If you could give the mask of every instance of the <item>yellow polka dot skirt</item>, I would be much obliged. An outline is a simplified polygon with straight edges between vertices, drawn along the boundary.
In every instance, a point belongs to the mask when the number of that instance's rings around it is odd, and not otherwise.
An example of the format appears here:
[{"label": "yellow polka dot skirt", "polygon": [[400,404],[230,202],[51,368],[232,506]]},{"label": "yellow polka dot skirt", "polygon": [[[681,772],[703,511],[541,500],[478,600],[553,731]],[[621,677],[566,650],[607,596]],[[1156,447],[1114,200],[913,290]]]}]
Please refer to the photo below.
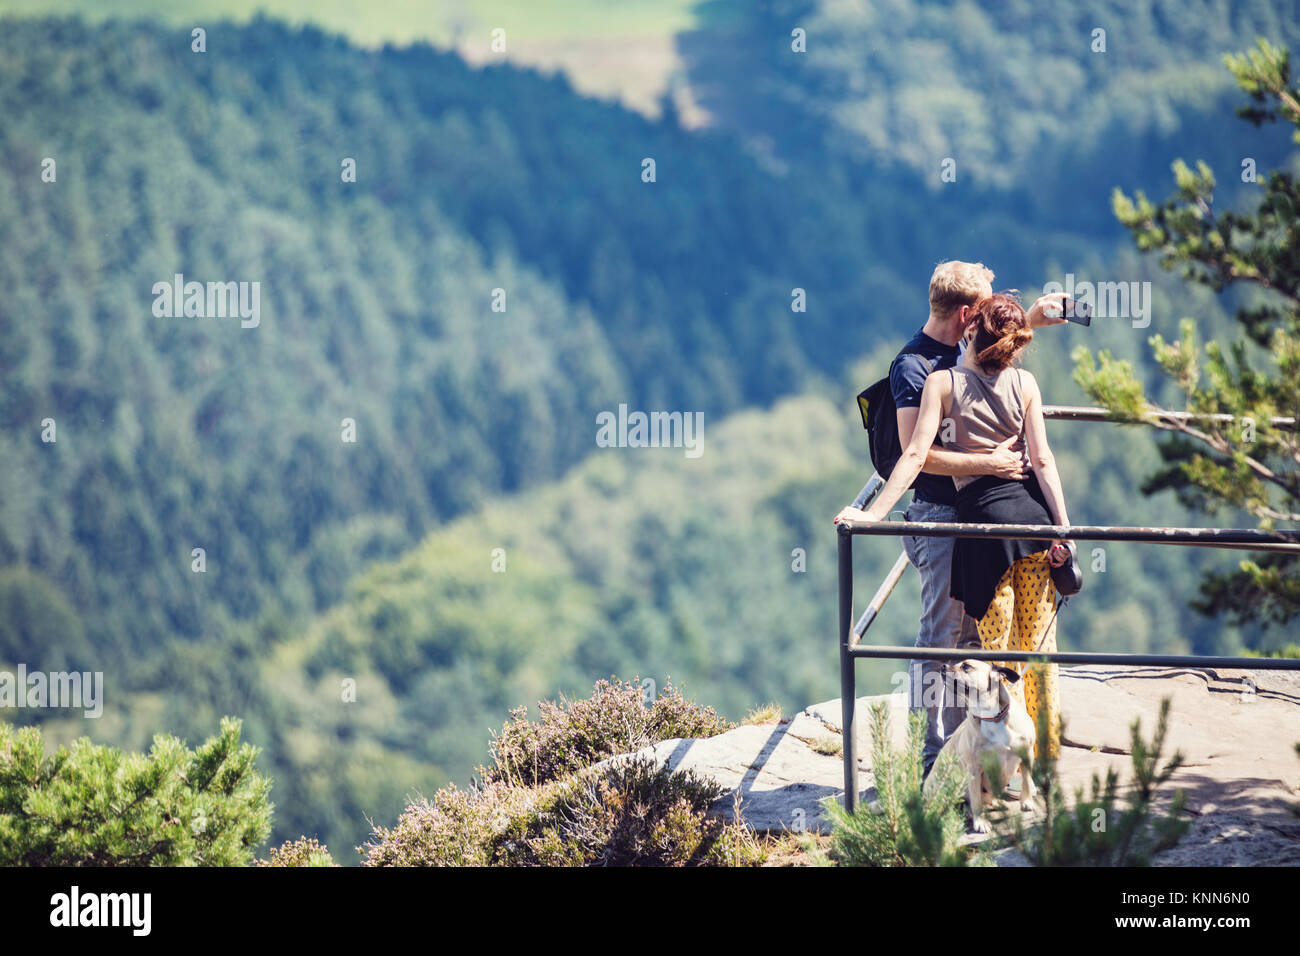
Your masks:
[{"label": "yellow polka dot skirt", "polygon": [[[1051,577],[1046,550],[1016,560],[1002,576],[985,615],[978,620],[978,630],[983,648],[991,650],[1057,651],[1055,613],[1057,596]],[[1004,664],[1020,673],[1023,678],[1011,687],[1012,694],[1025,705],[1036,726],[1041,712],[1046,708],[1049,733],[1049,751],[1054,758],[1060,755],[1060,708],[1057,664],[1039,665],[1026,672],[1030,665],[1022,662]]]}]

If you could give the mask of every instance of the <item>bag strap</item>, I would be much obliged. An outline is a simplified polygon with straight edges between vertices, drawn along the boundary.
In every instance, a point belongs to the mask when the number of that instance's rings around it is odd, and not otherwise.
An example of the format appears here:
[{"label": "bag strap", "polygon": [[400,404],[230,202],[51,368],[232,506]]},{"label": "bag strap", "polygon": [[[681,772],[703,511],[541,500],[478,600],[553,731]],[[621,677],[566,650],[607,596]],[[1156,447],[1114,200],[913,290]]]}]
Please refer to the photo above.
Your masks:
[{"label": "bag strap", "polygon": [[[886,384],[892,380],[892,373],[895,366],[900,359],[907,355],[914,355],[919,358],[925,368],[927,377],[933,370],[933,362],[919,351],[905,351],[900,353],[891,361],[886,378]],[[892,387],[890,390],[890,399],[893,400]]]},{"label": "bag strap", "polygon": [[1037,652],[1042,646],[1046,639],[1047,634],[1052,624],[1056,619],[1060,609],[1069,602],[1069,598],[1057,594],[1058,599],[1052,616],[1044,627],[1041,635],[1034,645],[1033,652]]},{"label": "bag strap", "polygon": [[892,377],[892,371],[898,360],[908,355],[914,355],[919,358],[924,365],[927,376],[933,371],[933,362],[922,353],[918,351],[905,351],[899,353],[891,362],[889,369],[890,377]]},{"label": "bag strap", "polygon": [[[1051,617],[1044,626],[1041,635],[1034,644],[1033,651],[1037,652],[1042,646],[1052,625],[1056,620],[1060,610],[1064,606],[1069,603],[1070,598],[1059,594],[1055,590],[1055,586],[1053,583],[1052,590],[1057,599],[1055,608]],[[1048,575],[1050,580],[1050,560],[1048,560],[1049,568]],[[1070,560],[1075,560],[1073,555]]]}]

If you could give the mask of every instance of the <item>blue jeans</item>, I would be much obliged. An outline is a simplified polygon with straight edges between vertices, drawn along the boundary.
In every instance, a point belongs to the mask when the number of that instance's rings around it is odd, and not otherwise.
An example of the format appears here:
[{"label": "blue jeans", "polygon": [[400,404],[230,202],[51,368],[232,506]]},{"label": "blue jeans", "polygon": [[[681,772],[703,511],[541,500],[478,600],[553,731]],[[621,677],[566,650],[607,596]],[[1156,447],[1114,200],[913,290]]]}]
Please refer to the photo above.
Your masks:
[{"label": "blue jeans", "polygon": [[[920,574],[922,607],[916,646],[941,648],[980,647],[976,622],[965,615],[963,605],[950,597],[951,569],[955,538],[903,536],[903,545],[910,561]],[[948,736],[952,734],[966,717],[966,708],[955,703],[955,695],[943,679],[941,661],[911,660],[908,667],[909,705],[912,710],[924,709],[927,716],[927,731],[923,753],[924,766],[928,767],[934,761]],[[905,520],[913,522],[953,522],[957,520],[955,507],[915,499],[905,513]]]}]

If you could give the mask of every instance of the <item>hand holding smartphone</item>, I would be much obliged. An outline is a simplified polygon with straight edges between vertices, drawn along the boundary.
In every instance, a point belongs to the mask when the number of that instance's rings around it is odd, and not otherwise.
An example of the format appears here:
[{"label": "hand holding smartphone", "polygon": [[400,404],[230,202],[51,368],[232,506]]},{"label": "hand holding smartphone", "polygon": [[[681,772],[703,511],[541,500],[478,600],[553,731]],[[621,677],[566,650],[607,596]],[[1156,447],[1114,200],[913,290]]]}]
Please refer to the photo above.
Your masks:
[{"label": "hand holding smartphone", "polygon": [[1072,322],[1085,326],[1090,326],[1093,310],[1091,304],[1075,299],[1066,298],[1062,303],[1063,317]]}]

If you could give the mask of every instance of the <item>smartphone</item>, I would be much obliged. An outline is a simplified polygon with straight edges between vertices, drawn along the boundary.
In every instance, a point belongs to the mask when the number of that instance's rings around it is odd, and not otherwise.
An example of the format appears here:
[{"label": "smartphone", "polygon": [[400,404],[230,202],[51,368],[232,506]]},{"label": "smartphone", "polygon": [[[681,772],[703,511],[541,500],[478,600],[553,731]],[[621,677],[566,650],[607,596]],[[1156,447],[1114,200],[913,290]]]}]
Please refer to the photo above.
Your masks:
[{"label": "smartphone", "polygon": [[1063,302],[1063,316],[1068,320],[1084,326],[1090,326],[1093,310],[1090,304],[1079,300],[1066,298]]}]

